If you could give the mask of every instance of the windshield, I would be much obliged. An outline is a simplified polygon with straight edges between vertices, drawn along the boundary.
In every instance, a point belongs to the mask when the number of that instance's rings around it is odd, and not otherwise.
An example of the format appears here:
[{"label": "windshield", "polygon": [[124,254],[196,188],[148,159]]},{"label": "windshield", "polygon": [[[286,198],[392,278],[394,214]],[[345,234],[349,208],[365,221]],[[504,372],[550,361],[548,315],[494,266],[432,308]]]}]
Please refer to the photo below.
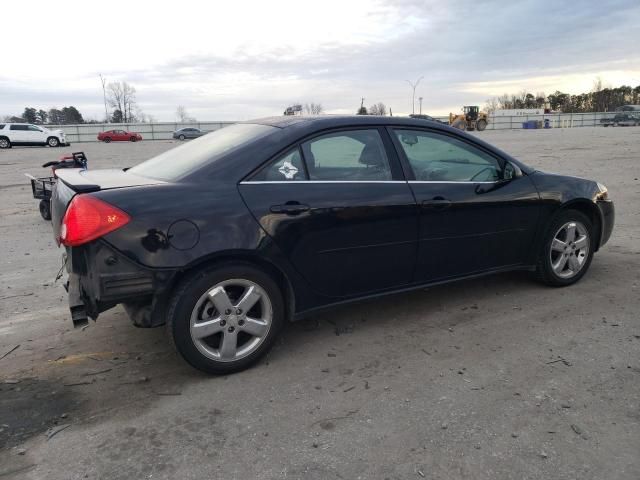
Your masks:
[{"label": "windshield", "polygon": [[257,124],[235,124],[207,134],[178,147],[174,148],[148,160],[128,170],[129,172],[144,176],[167,181],[176,181],[208,163],[213,163],[225,155],[234,151],[274,131],[275,127]]}]

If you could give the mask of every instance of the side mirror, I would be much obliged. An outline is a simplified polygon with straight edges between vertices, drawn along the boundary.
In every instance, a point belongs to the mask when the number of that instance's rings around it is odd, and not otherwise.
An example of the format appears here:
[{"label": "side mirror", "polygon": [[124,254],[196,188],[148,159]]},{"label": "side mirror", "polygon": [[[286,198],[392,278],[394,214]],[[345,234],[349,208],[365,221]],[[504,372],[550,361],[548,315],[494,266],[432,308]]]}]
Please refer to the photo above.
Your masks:
[{"label": "side mirror", "polygon": [[521,169],[516,165],[510,162],[507,162],[504,168],[503,175],[503,181],[510,181],[522,177],[523,173]]}]

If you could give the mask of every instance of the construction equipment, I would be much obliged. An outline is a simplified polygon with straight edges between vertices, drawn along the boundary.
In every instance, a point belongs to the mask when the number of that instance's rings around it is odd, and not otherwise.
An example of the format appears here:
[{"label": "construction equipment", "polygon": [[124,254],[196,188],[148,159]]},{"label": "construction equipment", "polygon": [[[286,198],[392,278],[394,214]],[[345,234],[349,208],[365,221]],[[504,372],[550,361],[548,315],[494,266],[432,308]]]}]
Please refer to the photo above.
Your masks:
[{"label": "construction equipment", "polygon": [[462,130],[474,131],[472,130],[484,131],[488,123],[488,114],[480,111],[478,106],[462,106],[463,114],[458,114],[450,113],[449,118],[449,125]]}]

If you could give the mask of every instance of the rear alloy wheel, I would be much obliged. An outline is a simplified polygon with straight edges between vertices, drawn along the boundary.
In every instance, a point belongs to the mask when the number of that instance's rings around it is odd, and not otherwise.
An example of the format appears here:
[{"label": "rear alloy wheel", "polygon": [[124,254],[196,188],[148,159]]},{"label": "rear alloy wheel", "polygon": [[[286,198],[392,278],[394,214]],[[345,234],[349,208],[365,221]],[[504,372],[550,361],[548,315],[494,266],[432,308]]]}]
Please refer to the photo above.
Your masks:
[{"label": "rear alloy wheel", "polygon": [[593,227],[588,217],[580,212],[572,210],[567,210],[561,212],[554,220],[549,227],[543,248],[538,261],[537,272],[540,280],[549,285],[556,286],[565,286],[575,283],[586,273],[593,257]]},{"label": "rear alloy wheel", "polygon": [[6,138],[0,138],[0,149],[6,149],[11,148],[11,142]]},{"label": "rear alloy wheel", "polygon": [[223,374],[235,372],[247,368],[267,352],[272,345],[283,323],[284,317],[283,301],[277,284],[265,273],[249,265],[230,265],[203,271],[188,279],[179,286],[173,296],[168,315],[168,329],[177,349],[186,361],[196,368],[208,373]]},{"label": "rear alloy wheel", "polygon": [[58,147],[60,144],[58,138],[54,137],[49,137],[47,141],[47,144],[51,147]]},{"label": "rear alloy wheel", "polygon": [[113,140],[109,137],[105,137],[104,139],[104,143],[109,143]]}]

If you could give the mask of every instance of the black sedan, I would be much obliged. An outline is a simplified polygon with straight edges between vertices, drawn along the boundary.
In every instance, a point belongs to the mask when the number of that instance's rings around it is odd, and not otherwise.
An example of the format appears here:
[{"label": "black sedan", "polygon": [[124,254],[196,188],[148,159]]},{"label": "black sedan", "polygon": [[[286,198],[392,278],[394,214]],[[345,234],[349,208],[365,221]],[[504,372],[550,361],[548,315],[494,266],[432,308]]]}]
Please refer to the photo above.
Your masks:
[{"label": "black sedan", "polygon": [[193,366],[210,373],[226,373],[244,369],[265,354],[286,322],[333,305],[498,272],[528,269],[549,286],[567,286],[579,280],[587,271],[595,252],[610,239],[615,213],[606,188],[595,181],[539,172],[475,137],[436,122],[398,117],[276,117],[237,124],[217,131],[126,170],[61,170],[52,202],[54,238],[65,247],[70,309],[76,327],[118,304],[123,304],[133,323],[142,328],[166,324],[179,352]]},{"label": "black sedan", "polygon": [[209,132],[207,132],[194,127],[185,127],[177,130],[172,133],[172,138],[181,140],[198,138]]}]

